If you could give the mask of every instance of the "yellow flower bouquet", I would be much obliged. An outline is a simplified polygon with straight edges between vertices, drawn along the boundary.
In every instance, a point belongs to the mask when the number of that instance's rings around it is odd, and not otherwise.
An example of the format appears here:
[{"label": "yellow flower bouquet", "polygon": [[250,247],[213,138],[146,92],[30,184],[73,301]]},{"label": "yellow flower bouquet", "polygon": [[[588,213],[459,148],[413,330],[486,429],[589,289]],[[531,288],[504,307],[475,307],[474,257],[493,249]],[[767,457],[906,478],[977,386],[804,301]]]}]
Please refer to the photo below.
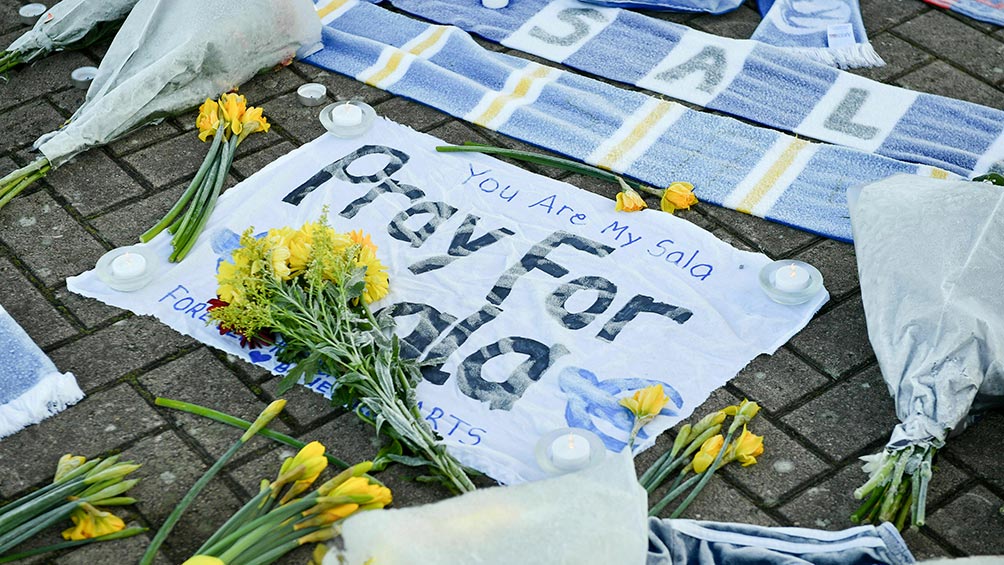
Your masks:
[{"label": "yellow flower bouquet", "polygon": [[419,413],[414,389],[422,377],[417,362],[401,358],[392,318],[388,314],[374,315],[368,306],[389,292],[389,277],[369,236],[360,232],[341,233],[327,225],[326,211],[319,221],[295,229],[287,227],[269,230],[262,238],[255,238],[251,229],[245,231],[231,261],[219,265],[217,298],[210,300],[210,316],[219,326],[221,333],[233,332],[243,337],[242,343],[252,346],[282,342],[278,360],[295,365],[282,380],[278,389],[282,394],[302,379],[322,371],[336,378],[331,402],[338,406],[357,406],[357,415],[370,422],[415,456],[390,455],[386,458],[403,463],[427,465],[449,489],[464,492],[475,489],[464,469],[439,443],[435,433]]},{"label": "yellow flower bouquet", "polygon": [[213,141],[201,166],[185,192],[162,219],[139,238],[147,243],[166,228],[173,235],[171,261],[181,261],[191,249],[211,215],[231,167],[237,147],[251,134],[257,132],[266,133],[271,128],[260,107],[248,107],[244,96],[233,93],[221,95],[218,101],[209,99],[201,106],[196,122],[200,140],[204,142],[212,137]]}]

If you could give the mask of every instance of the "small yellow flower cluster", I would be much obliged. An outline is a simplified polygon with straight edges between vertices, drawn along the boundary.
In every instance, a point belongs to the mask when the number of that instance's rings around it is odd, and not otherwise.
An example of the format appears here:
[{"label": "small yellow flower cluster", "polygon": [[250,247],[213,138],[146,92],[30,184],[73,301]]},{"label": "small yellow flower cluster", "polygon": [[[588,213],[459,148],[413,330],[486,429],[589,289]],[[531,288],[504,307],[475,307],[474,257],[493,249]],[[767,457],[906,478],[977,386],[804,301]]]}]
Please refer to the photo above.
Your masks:
[{"label": "small yellow flower cluster", "polygon": [[235,135],[245,137],[251,133],[258,132],[266,133],[271,126],[263,115],[263,109],[259,107],[248,107],[244,96],[234,93],[228,93],[221,96],[218,101],[207,99],[200,108],[196,121],[200,140],[205,141],[216,134],[222,122],[226,136]]}]

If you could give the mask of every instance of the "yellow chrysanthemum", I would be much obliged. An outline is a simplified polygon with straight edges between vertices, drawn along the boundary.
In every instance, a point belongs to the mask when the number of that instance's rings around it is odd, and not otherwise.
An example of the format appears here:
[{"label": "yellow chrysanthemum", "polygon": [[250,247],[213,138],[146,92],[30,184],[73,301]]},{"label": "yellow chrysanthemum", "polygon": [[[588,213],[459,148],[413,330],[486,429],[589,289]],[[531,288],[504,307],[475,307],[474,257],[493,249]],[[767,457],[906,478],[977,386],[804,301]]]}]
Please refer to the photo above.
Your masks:
[{"label": "yellow chrysanthemum", "polygon": [[217,280],[219,284],[217,292],[220,299],[232,304],[241,303],[244,298],[243,291],[239,284],[233,284],[243,276],[250,274],[250,260],[247,253],[242,250],[236,250],[232,256],[232,262],[221,262],[218,268]]},{"label": "yellow chrysanthemum", "polygon": [[227,126],[234,135],[238,135],[242,132],[244,115],[247,109],[245,96],[234,93],[229,93],[221,96],[219,100],[219,105],[223,118],[226,122]]},{"label": "yellow chrysanthemum", "polygon": [[714,461],[724,444],[724,437],[720,434],[708,438],[702,444],[698,453],[694,455],[692,462],[695,473],[703,473]]},{"label": "yellow chrysanthemum", "polygon": [[379,259],[373,249],[364,246],[360,250],[356,263],[358,266],[366,268],[365,279],[365,289],[363,295],[364,303],[371,304],[387,295],[389,291],[389,277],[386,268]]},{"label": "yellow chrysanthemum", "polygon": [[663,192],[661,200],[661,209],[668,213],[672,213],[679,209],[688,209],[699,202],[693,191],[694,188],[692,184],[687,182],[673,182]]},{"label": "yellow chrysanthemum", "polygon": [[348,236],[352,243],[356,244],[369,249],[375,253],[379,248],[373,243],[369,234],[367,234],[361,230],[355,230],[348,233]]},{"label": "yellow chrysanthemum", "polygon": [[743,467],[752,465],[757,462],[756,457],[760,456],[764,451],[763,436],[758,436],[748,431],[746,425],[744,425],[742,434],[739,439],[735,441],[735,445],[733,452],[735,460],[739,461]]},{"label": "yellow chrysanthemum", "polygon": [[640,194],[629,188],[618,193],[616,197],[616,203],[615,207],[616,211],[633,212],[645,209],[647,206]]},{"label": "yellow chrysanthemum", "polygon": [[200,108],[198,116],[196,120],[196,125],[199,130],[199,139],[205,142],[209,137],[214,136],[217,131],[220,122],[219,111],[219,106],[216,101],[207,98]]}]

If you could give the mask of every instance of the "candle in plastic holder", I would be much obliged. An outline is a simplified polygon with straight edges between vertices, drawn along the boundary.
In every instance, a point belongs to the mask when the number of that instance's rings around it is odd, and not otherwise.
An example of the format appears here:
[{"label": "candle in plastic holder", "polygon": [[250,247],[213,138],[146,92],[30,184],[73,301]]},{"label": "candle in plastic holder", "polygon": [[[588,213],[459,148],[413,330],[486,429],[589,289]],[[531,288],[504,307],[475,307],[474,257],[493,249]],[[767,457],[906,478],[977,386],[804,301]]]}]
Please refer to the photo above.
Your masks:
[{"label": "candle in plastic holder", "polygon": [[33,26],[37,21],[48,9],[44,4],[38,3],[30,3],[20,7],[18,13],[22,24],[29,26]]},{"label": "candle in plastic holder", "polygon": [[129,246],[115,249],[104,254],[98,261],[95,268],[99,278],[114,290],[125,292],[135,291],[144,287],[153,280],[156,272],[157,259],[153,252],[144,246]]},{"label": "candle in plastic holder", "polygon": [[823,290],[823,278],[818,269],[805,262],[793,260],[781,260],[767,264],[760,272],[759,279],[761,287],[771,300],[781,304],[790,305],[798,305],[809,301]]},{"label": "candle in plastic holder", "polygon": [[346,138],[358,137],[368,131],[377,115],[371,106],[359,101],[345,101],[326,106],[321,112],[319,118],[322,124],[329,133],[337,137]]},{"label": "candle in plastic holder", "polygon": [[576,428],[561,428],[553,431],[543,436],[538,440],[535,450],[535,454],[539,467],[550,475],[559,475],[584,469],[597,464],[605,458],[606,448],[602,440],[595,434],[587,430]]}]

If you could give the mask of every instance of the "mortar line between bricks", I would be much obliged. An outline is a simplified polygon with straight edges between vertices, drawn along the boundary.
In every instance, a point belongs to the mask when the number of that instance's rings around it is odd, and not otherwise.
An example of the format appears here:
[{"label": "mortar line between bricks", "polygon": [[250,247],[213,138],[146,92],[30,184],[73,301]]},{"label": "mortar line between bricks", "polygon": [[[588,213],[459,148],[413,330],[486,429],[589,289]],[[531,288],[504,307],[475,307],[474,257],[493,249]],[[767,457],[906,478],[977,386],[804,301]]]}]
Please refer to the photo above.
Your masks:
[{"label": "mortar line between bricks", "polygon": [[[936,62],[940,62],[968,76],[977,80],[983,84],[988,86],[999,93],[1001,90],[996,84],[988,82],[982,77],[975,74],[954,61],[942,57],[931,51],[925,47],[915,42],[906,35],[899,32],[895,29],[890,29],[887,33],[907,43],[912,47],[931,56],[936,61],[930,61],[925,66],[929,66]],[[998,43],[1003,43],[997,40]]]},{"label": "mortar line between bricks", "polygon": [[951,451],[943,449],[938,452],[938,455],[946,458],[948,462],[962,470],[978,483],[1003,500],[1004,500],[1004,488],[1000,488],[994,483],[988,480],[973,467],[960,458]]},{"label": "mortar line between bricks", "polygon": [[895,27],[917,18],[933,10],[930,6],[925,4],[922,9],[915,13],[908,16],[903,17],[888,24],[883,27],[872,30],[867,30],[867,35],[870,37],[874,37],[881,33],[886,32]]},{"label": "mortar line between bricks", "polygon": [[[59,288],[59,284],[51,289],[45,285],[43,281],[13,252],[5,242],[0,241],[0,255],[8,259],[21,276],[27,279],[30,285],[36,289],[50,305],[54,307],[57,311],[78,333],[87,330],[86,325],[67,307],[61,303],[55,295],[55,288]],[[48,345],[47,349],[56,346],[66,338]]]},{"label": "mortar line between bricks", "polygon": [[50,184],[43,179],[44,185],[46,192],[79,226],[99,243],[103,247],[107,250],[113,249],[114,245],[109,241],[92,225],[84,218],[82,214],[71,205],[65,197],[61,194]]}]

